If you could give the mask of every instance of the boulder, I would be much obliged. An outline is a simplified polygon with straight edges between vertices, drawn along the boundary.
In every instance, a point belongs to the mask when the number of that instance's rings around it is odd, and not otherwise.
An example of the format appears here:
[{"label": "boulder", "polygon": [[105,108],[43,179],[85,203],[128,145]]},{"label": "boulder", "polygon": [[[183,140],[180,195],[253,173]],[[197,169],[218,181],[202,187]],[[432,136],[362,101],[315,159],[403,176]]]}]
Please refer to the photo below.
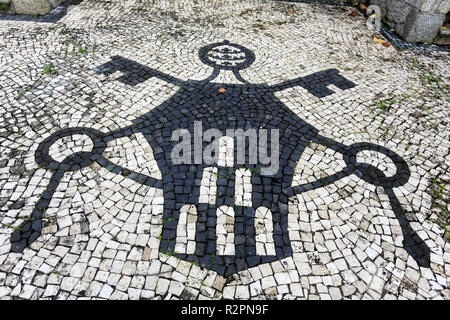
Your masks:
[{"label": "boulder", "polygon": [[425,42],[429,43],[433,42],[435,38],[439,32],[440,28],[443,24],[445,18],[445,14],[422,13],[422,12],[416,10],[412,10],[406,19],[402,35],[406,41],[411,42]]},{"label": "boulder", "polygon": [[11,0],[14,8],[14,11],[18,14],[40,15],[44,15],[46,14],[55,7],[62,3],[65,0]]},{"label": "boulder", "polygon": [[450,0],[370,0],[370,3],[380,6],[381,12],[382,20],[398,34],[404,39],[409,42],[425,42],[432,43],[438,34],[441,27],[450,8]]}]

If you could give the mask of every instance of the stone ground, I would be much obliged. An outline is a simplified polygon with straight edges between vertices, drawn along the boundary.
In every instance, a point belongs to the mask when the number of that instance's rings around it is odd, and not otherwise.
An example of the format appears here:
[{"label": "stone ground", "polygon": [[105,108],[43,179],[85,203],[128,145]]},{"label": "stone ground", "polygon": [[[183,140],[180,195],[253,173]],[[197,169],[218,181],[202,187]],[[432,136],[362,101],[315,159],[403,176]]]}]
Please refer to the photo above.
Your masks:
[{"label": "stone ground", "polygon": [[[449,53],[401,51],[372,42],[375,32],[367,29],[363,15],[351,17],[346,7],[264,1],[194,1],[85,0],[56,23],[0,20],[0,226],[0,299],[450,299],[450,243],[445,241],[448,221],[449,141]],[[280,128],[280,172],[271,178],[260,175],[258,166],[236,166],[222,139],[218,166],[170,166],[166,160],[171,131],[178,128],[191,128],[195,119],[212,128]],[[243,47],[230,55],[242,61],[242,54],[254,55],[254,61],[238,72],[222,70],[216,75],[199,50],[208,44],[221,43],[219,50],[236,48],[223,40]]]}]

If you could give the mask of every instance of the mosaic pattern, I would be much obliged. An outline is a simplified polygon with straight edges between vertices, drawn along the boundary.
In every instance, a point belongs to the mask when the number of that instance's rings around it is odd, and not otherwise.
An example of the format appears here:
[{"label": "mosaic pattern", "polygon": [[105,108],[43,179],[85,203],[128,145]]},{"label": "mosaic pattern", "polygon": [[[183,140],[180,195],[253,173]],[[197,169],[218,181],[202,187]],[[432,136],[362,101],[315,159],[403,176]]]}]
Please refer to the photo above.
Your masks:
[{"label": "mosaic pattern", "polygon": [[[235,273],[263,263],[275,261],[293,255],[287,228],[288,200],[290,196],[325,186],[354,173],[370,184],[384,188],[402,228],[405,248],[420,266],[429,267],[429,249],[411,228],[393,191],[394,187],[402,186],[409,180],[410,172],[405,161],[388,149],[374,144],[362,143],[346,146],[321,136],[318,131],[291,112],[273,95],[277,91],[297,86],[305,88],[312,95],[322,98],[335,92],[327,87],[332,84],[343,91],[355,87],[354,83],[340,76],[337,70],[331,69],[271,86],[253,85],[243,79],[239,71],[250,66],[256,60],[253,52],[239,45],[225,41],[200,48],[199,56],[202,62],[214,68],[213,74],[205,80],[192,82],[180,80],[121,57],[113,57],[112,61],[98,67],[95,71],[108,75],[119,71],[125,74],[116,80],[133,87],[155,76],[181,86],[177,93],[155,109],[133,121],[133,125],[106,134],[87,128],[70,128],[54,134],[42,142],[34,155],[39,165],[55,172],[29,220],[11,235],[11,251],[21,252],[38,238],[42,229],[42,218],[65,172],[80,170],[95,161],[110,171],[151,187],[162,186],[164,195],[163,226],[160,251],[213,270],[222,275],[229,276]],[[201,121],[204,127],[220,128],[226,136],[226,129],[278,129],[282,132],[279,145],[280,167],[272,177],[259,174],[260,166],[247,164],[254,172],[233,165],[234,154],[238,154],[238,144],[231,148],[232,154],[224,154],[225,166],[214,168],[197,165],[174,165],[171,153],[174,147],[171,132],[179,128],[186,129],[194,136],[194,121]],[[130,170],[112,163],[102,156],[108,140],[129,136],[138,131],[143,134],[153,150],[163,150],[154,156],[163,178],[159,180]],[[346,167],[333,175],[291,188],[295,168],[308,142],[316,142],[327,146],[343,155]],[[388,157],[396,166],[395,175],[388,177],[378,168],[370,164],[356,162],[356,155],[363,151],[377,151]],[[60,162],[49,155],[54,143],[70,136],[73,140],[82,133],[90,139],[91,151],[83,151],[69,148],[74,144],[66,141],[67,148],[73,153],[65,155],[60,148],[56,152],[64,160]],[[221,70],[230,70],[245,85],[211,83]],[[204,172],[208,181],[216,168],[216,185],[204,190],[196,181],[202,181]],[[226,166],[226,158],[231,158],[231,167]],[[186,207],[193,209],[188,216]],[[201,201],[200,197],[207,197],[208,201]],[[177,245],[181,251],[174,250]]]},{"label": "mosaic pattern", "polygon": [[[446,178],[449,132],[445,117],[446,91],[438,89],[448,84],[444,69],[449,57],[442,53],[417,55],[375,45],[363,19],[349,18],[345,8],[261,1],[256,3],[217,2],[206,12],[203,3],[157,1],[152,5],[137,0],[125,7],[121,1],[96,2],[85,0],[54,25],[32,25],[16,21],[2,22],[7,53],[29,43],[20,55],[4,56],[2,110],[0,174],[0,299],[449,299],[449,247],[442,228],[435,222],[429,187],[431,179]],[[280,168],[275,175],[261,175],[264,164],[237,164],[237,143],[229,137],[220,138],[218,164],[172,164],[172,130],[184,128],[194,137],[195,123],[201,122],[203,129],[218,128],[224,135],[227,129],[280,129]],[[439,87],[420,80],[425,67],[441,76]],[[19,39],[9,33],[20,24],[27,30]],[[333,30],[320,29],[321,21],[328,21]],[[424,68],[415,70],[413,59]],[[198,21],[189,22],[195,10]],[[220,15],[221,19],[211,18],[210,13]],[[424,113],[423,104],[433,112]]]}]

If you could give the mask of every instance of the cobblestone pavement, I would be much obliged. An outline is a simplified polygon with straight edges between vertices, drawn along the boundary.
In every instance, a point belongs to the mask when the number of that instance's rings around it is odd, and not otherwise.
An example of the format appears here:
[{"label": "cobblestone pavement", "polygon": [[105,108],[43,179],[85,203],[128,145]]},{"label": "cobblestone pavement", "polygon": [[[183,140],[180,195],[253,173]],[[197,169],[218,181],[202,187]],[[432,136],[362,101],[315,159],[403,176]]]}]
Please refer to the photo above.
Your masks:
[{"label": "cobblestone pavement", "polygon": [[[261,1],[201,1],[83,0],[56,23],[0,20],[0,299],[450,299],[450,244],[445,239],[449,170],[449,53],[399,51],[371,41],[376,32],[367,29],[363,15],[351,16],[347,7]],[[279,129],[279,171],[263,175],[264,165],[252,164],[238,165],[233,153],[233,139],[219,138],[218,164],[174,165],[170,157],[173,146],[172,131],[183,127],[188,135],[200,124],[204,129],[217,128],[224,134],[226,129]]]}]

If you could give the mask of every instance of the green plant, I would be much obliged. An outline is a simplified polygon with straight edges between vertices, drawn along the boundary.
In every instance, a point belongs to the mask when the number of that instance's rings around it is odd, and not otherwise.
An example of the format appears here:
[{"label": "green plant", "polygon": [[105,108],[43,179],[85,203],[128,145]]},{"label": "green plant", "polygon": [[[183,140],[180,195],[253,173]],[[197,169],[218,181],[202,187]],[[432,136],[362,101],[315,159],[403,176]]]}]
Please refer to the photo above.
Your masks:
[{"label": "green plant", "polygon": [[443,84],[440,76],[436,75],[432,72],[428,72],[426,73],[422,73],[419,75],[419,79],[420,79],[423,86],[427,88],[433,92],[433,97],[436,98],[440,98],[443,94],[444,96],[448,94],[449,86],[445,83]]},{"label": "green plant", "polygon": [[50,65],[45,66],[43,73],[47,75],[57,75],[58,73],[58,71],[57,71],[55,66],[52,64],[48,64]]},{"label": "green plant", "polygon": [[234,278],[231,276],[227,278],[226,279],[226,284],[228,284],[232,282],[233,280],[234,282]]},{"label": "green plant", "polygon": [[378,137],[383,137],[387,135],[389,131],[389,129],[387,129]]},{"label": "green plant", "polygon": [[419,76],[423,83],[426,83],[430,85],[434,83],[439,87],[440,81],[441,83],[441,79],[439,76],[435,76],[431,73],[429,74],[423,74]]},{"label": "green plant", "polygon": [[408,142],[405,148],[405,152],[406,151],[411,147],[412,143],[410,142]]},{"label": "green plant", "polygon": [[440,197],[442,193],[445,189],[445,184],[442,184],[438,183],[436,179],[432,179],[432,183],[436,186],[437,186],[438,191],[435,193],[436,197],[436,198],[440,198]]},{"label": "green plant", "polygon": [[219,178],[230,179],[231,177],[231,175],[229,175],[233,173],[229,173],[225,176],[223,176],[218,173],[216,173],[216,177]]},{"label": "green plant", "polygon": [[[432,199],[432,207],[439,210],[438,217],[433,221],[440,226],[445,230],[446,234],[449,233],[448,227],[450,223],[450,217],[448,197],[448,193],[445,192],[447,185],[446,183],[442,183],[439,181],[439,177],[431,180],[431,184],[430,188]],[[450,235],[446,235],[446,237],[450,236]]]},{"label": "green plant", "polygon": [[12,228],[12,225],[10,224],[3,223],[1,226],[1,228]]},{"label": "green plant", "polygon": [[[377,101],[369,107],[373,107],[370,111],[370,113],[374,112],[376,110],[380,110],[383,112],[389,112],[393,104],[397,102],[401,102],[405,100],[406,98],[407,97],[403,97],[400,101],[396,101],[398,100],[394,99],[395,98]],[[375,119],[377,115],[376,115],[372,118]]]},{"label": "green plant", "polygon": [[[383,102],[380,102],[379,109],[383,111],[388,111],[390,107],[393,103],[394,102],[386,103],[385,101],[381,101]],[[393,101],[395,101],[394,99]]]},{"label": "green plant", "polygon": [[10,4],[8,3],[0,3],[0,12],[3,11],[8,11],[10,6]]}]

